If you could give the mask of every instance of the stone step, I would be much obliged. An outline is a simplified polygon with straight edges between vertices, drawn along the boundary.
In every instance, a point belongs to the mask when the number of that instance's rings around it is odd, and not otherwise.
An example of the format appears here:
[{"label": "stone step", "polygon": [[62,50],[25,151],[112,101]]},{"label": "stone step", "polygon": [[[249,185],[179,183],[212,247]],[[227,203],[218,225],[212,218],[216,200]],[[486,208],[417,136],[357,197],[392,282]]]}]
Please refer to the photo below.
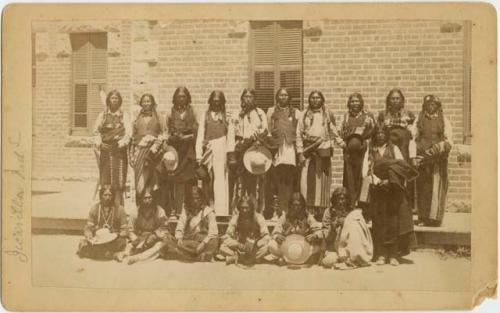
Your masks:
[{"label": "stone step", "polygon": [[[470,232],[463,229],[455,228],[449,226],[450,222],[448,220],[448,224],[444,223],[442,227],[427,227],[415,226],[415,231],[418,247],[434,247],[457,246],[470,246],[471,242],[471,236]],[[81,218],[54,218],[32,217],[32,232],[35,234],[58,234],[81,235],[86,220]],[[228,224],[229,217],[218,217],[218,222],[219,234],[224,234]],[[466,213],[450,213],[448,218],[458,220],[467,220],[467,216],[453,216],[456,214],[464,214],[471,215]],[[169,229],[173,232],[177,224],[176,220],[171,219],[169,222]],[[271,221],[267,221],[270,233],[274,229],[275,222]]]},{"label": "stone step", "polygon": [[[90,208],[97,199],[93,199],[95,188],[95,182],[49,182],[45,181],[41,182],[34,181],[32,196],[32,233],[43,234],[68,234],[81,235],[84,224]],[[442,227],[421,227],[415,226],[418,246],[470,246],[471,237],[470,232],[470,213],[462,213],[446,212]],[[218,216],[219,233],[224,233],[230,217]],[[135,207],[133,196],[133,192],[129,192],[125,200],[125,209],[128,211]],[[273,221],[268,221],[271,231],[274,225]],[[175,228],[175,222],[170,227]]]}]

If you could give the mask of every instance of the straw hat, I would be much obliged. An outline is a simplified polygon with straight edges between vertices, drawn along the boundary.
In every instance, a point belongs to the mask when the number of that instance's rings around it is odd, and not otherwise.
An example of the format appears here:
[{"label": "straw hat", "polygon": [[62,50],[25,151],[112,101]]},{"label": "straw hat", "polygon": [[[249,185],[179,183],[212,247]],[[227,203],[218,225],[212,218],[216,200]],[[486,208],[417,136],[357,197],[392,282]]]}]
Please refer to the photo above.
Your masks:
[{"label": "straw hat", "polygon": [[271,166],[272,162],[272,155],[270,151],[266,148],[262,146],[253,146],[246,151],[243,157],[243,163],[246,169],[252,174],[257,175],[263,174],[268,171]]},{"label": "straw hat", "polygon": [[92,244],[95,245],[105,244],[110,242],[114,240],[118,237],[117,233],[112,233],[109,228],[104,227],[97,230],[92,240]]},{"label": "straw hat", "polygon": [[298,265],[303,264],[311,257],[313,250],[312,246],[306,241],[304,236],[296,234],[293,234],[286,237],[285,241],[281,244],[281,250],[284,258],[286,262],[290,264],[294,264]]},{"label": "straw hat", "polygon": [[162,160],[162,162],[164,166],[167,171],[175,171],[178,165],[179,161],[179,159],[177,151],[171,146],[167,146],[165,150],[166,151],[163,155]]}]

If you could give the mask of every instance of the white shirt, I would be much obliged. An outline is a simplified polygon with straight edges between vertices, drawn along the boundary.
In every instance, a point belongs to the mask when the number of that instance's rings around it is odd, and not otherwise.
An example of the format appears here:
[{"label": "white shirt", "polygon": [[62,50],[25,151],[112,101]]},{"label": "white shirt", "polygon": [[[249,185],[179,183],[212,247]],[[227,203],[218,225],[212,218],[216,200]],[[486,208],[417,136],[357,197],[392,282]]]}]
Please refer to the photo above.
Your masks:
[{"label": "white shirt", "polygon": [[255,133],[260,134],[268,129],[268,124],[266,114],[259,108],[255,108],[257,109],[251,111],[243,116],[244,117],[239,117],[236,131],[236,135],[241,137],[245,139],[252,137]]}]

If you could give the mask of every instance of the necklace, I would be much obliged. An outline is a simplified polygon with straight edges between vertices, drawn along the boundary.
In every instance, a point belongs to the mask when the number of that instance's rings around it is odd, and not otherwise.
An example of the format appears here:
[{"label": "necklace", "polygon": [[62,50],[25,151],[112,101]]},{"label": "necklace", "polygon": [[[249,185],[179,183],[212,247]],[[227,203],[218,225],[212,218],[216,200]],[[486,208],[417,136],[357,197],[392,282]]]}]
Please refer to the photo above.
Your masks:
[{"label": "necklace", "polygon": [[110,229],[112,228],[111,226],[113,215],[113,210],[111,209],[110,208],[110,212],[107,217],[105,215],[103,210],[102,213],[102,214],[104,221],[103,227]]}]

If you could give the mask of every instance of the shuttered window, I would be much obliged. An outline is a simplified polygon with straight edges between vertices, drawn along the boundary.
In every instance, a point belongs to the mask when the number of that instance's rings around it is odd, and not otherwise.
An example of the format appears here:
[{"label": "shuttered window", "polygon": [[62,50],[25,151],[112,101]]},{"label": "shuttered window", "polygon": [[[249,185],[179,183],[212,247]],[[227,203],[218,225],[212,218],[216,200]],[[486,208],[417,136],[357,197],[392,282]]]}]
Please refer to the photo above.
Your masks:
[{"label": "shuttered window", "polygon": [[250,38],[251,42],[250,78],[251,86],[256,90],[256,105],[262,108],[266,109],[274,105],[274,96],[276,91],[281,87],[286,87],[292,99],[292,104],[297,107],[302,108],[303,91],[302,58],[302,21],[255,21],[251,23],[251,34]]},{"label": "shuttered window", "polygon": [[98,115],[103,109],[99,93],[99,86],[106,90],[107,62],[107,37],[106,33],[71,33],[72,57],[72,134],[76,134],[80,135],[89,134]]}]

